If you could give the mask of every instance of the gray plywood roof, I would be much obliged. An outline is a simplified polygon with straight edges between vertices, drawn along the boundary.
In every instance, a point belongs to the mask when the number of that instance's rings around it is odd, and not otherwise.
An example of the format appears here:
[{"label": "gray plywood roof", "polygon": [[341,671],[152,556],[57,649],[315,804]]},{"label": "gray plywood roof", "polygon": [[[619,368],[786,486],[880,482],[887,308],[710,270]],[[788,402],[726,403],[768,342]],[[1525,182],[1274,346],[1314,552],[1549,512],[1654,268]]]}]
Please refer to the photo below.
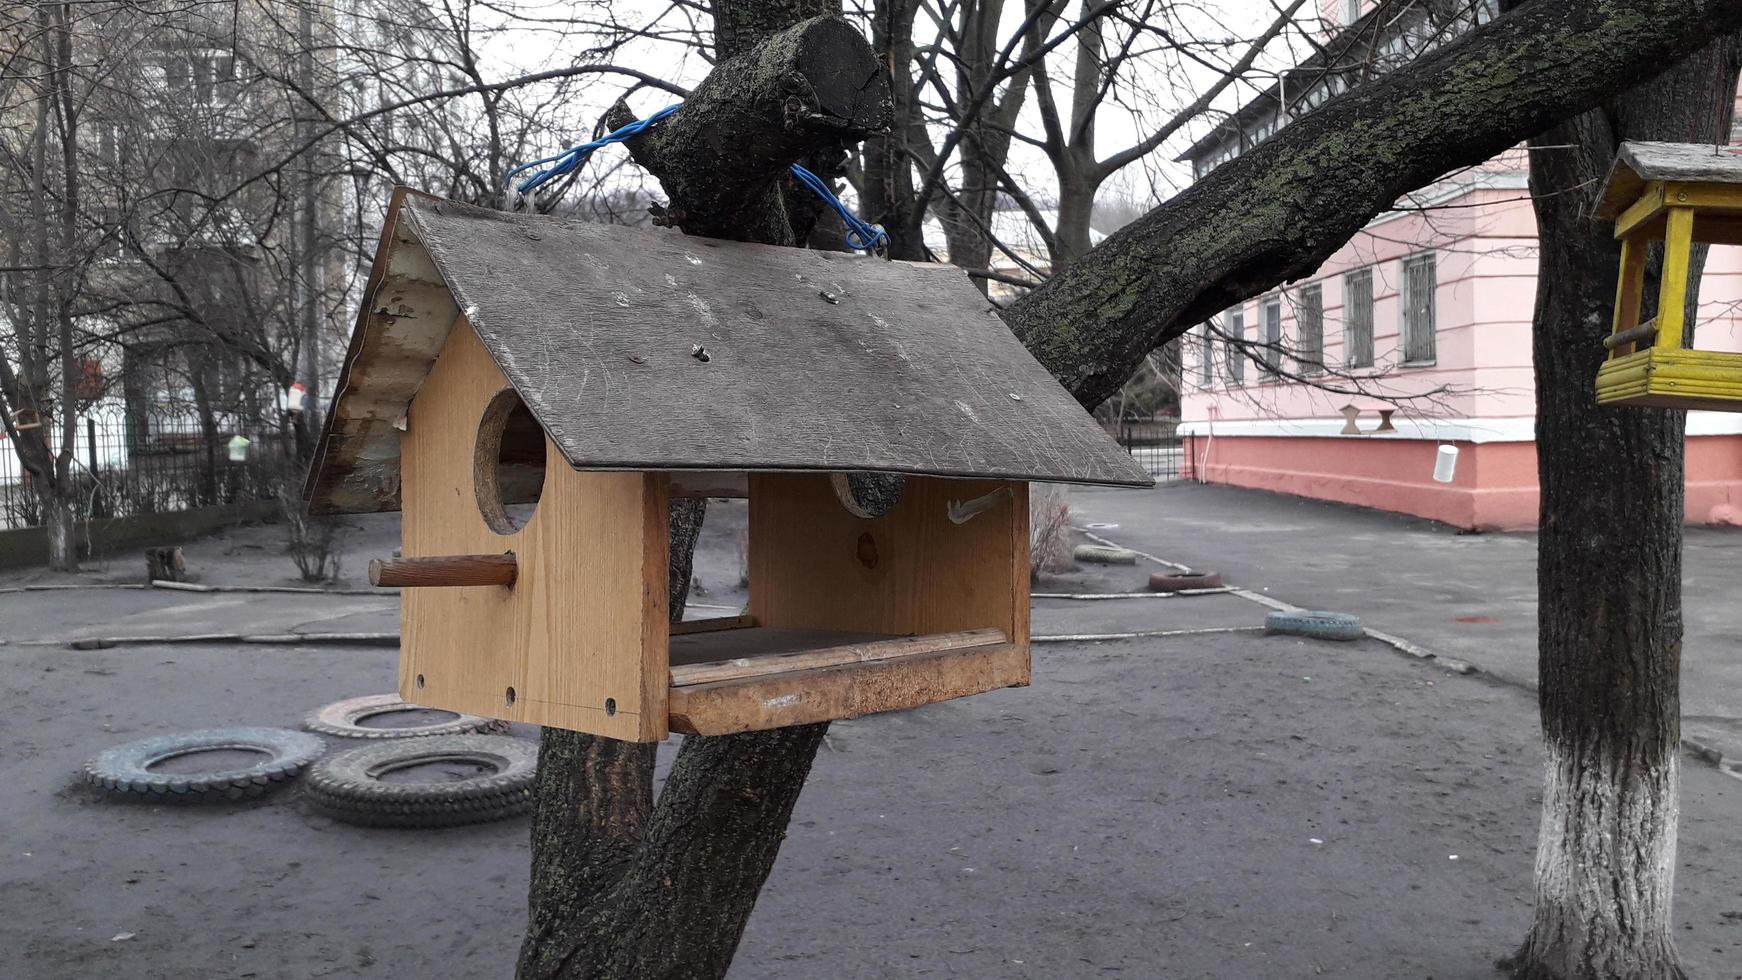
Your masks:
[{"label": "gray plywood roof", "polygon": [[396,195],[309,485],[314,507],[334,511],[392,510],[398,507],[398,425],[459,313],[465,315],[569,464],[579,469],[872,471],[1140,486],[1152,481],[1028,353],[960,270],[952,267],[689,237],[676,232],[490,211],[404,192]]},{"label": "gray plywood roof", "polygon": [[1613,220],[1639,198],[1647,182],[1660,181],[1742,184],[1742,147],[1716,147],[1712,144],[1698,144],[1640,141],[1629,141],[1622,144],[1598,197],[1597,218]]}]

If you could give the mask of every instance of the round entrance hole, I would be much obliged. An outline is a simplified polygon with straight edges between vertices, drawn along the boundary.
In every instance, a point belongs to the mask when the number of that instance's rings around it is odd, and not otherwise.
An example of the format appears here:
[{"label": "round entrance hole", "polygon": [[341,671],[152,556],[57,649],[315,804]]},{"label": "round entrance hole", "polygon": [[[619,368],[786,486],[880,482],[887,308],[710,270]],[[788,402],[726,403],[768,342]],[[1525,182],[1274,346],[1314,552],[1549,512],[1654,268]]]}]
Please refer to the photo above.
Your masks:
[{"label": "round entrance hole", "polygon": [[474,462],[477,503],[486,523],[497,534],[512,534],[524,527],[532,515],[543,489],[546,467],[546,440],[542,428],[514,390],[506,389],[495,396],[485,410],[480,424]]}]

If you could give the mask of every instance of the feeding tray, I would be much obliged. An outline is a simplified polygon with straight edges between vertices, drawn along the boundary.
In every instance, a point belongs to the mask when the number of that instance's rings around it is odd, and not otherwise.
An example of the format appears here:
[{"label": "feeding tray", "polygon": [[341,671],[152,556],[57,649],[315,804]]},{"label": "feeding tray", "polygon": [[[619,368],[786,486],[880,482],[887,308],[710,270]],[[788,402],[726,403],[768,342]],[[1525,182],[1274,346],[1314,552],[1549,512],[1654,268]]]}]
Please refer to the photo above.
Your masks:
[{"label": "feeding tray", "polygon": [[[308,487],[313,510],[328,512],[402,511],[403,558],[373,563],[371,580],[403,588],[399,693],[412,703],[631,740],[661,740],[671,731],[715,735],[854,717],[1029,683],[1028,483],[1033,480],[1143,486],[1153,483],[1028,354],[960,270],[474,208],[400,191],[395,197]],[[670,501],[683,497],[748,497],[748,607],[740,617],[668,624]],[[900,495],[875,507],[852,491],[850,472],[900,475]]]}]

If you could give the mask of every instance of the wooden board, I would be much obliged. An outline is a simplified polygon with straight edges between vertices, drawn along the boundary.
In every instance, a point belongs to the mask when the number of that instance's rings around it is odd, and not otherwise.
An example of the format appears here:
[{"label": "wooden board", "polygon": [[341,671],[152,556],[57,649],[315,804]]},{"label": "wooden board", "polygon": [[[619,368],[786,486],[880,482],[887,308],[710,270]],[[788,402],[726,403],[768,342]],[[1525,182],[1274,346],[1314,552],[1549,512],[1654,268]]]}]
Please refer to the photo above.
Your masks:
[{"label": "wooden board", "polygon": [[1719,148],[1710,143],[1697,144],[1644,141],[1627,141],[1622,144],[1598,195],[1597,218],[1612,219],[1637,201],[1651,181],[1671,181],[1695,184],[1742,185],[1742,157],[1727,147]]},{"label": "wooden board", "polygon": [[674,637],[685,635],[720,631],[743,630],[756,626],[754,618],[748,615],[738,616],[691,620],[671,624],[669,628],[669,636]]},{"label": "wooden board", "polygon": [[1027,685],[1030,678],[1028,650],[1013,644],[998,644],[870,663],[782,673],[730,681],[673,688],[670,694],[671,730],[690,734],[719,735],[856,717],[877,712],[907,709],[1011,686]]},{"label": "wooden board", "polygon": [[829,647],[844,646],[892,638],[885,634],[828,630],[774,629],[758,626],[701,634],[674,634],[671,643],[670,661],[672,668],[721,660],[766,657]]},{"label": "wooden board", "polygon": [[446,289],[371,305],[359,329],[312,490],[317,509],[390,509],[396,501],[378,491],[397,463],[378,437],[411,396],[402,379],[420,377],[434,351],[422,329],[405,349],[368,339],[400,330],[400,321],[430,323],[437,309],[460,308],[571,466],[588,469],[776,471],[888,471],[951,476],[1150,486],[1154,482],[1028,353],[961,270],[947,266],[690,237],[671,231],[600,224],[543,215],[505,213],[404,195],[391,218],[396,230],[375,266],[415,265]]},{"label": "wooden board", "polygon": [[[749,544],[750,612],[762,626],[912,635],[996,627],[1026,649],[1029,629],[1027,484],[909,477],[899,503],[881,518],[852,516],[839,502],[827,476],[803,474],[755,474],[751,479]],[[1008,488],[1009,492],[988,509],[957,525],[948,518],[949,503],[970,500]]]},{"label": "wooden board", "polygon": [[[690,684],[706,684],[822,667],[842,667],[851,663],[870,663],[975,646],[991,646],[1008,641],[1002,630],[963,630],[954,634],[927,634],[916,637],[889,637],[858,642],[830,642],[791,649],[775,649],[772,644],[761,644],[748,656],[705,646],[685,652],[685,661],[671,660],[671,688],[684,688]],[[762,634],[781,634],[786,631],[807,634],[811,630],[753,630]]]},{"label": "wooden board", "polygon": [[473,462],[480,421],[490,400],[508,384],[461,316],[410,410],[402,444],[404,471],[403,553],[407,557],[514,552],[519,570],[515,585],[406,590],[402,593],[401,695],[409,701],[435,707],[634,740],[665,738],[667,681],[666,480],[657,474],[574,472],[550,446],[542,497],[523,527],[509,535],[491,531],[477,502]]}]

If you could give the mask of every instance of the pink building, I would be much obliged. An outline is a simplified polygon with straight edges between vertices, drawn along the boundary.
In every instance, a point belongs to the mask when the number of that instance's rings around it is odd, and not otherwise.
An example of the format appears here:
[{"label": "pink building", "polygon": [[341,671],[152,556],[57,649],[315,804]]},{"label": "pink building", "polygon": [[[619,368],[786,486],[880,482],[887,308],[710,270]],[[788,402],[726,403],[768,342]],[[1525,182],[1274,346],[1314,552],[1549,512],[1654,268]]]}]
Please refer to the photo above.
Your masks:
[{"label": "pink building", "polygon": [[[1185,350],[1181,433],[1186,437],[1183,476],[1412,514],[1467,528],[1520,529],[1535,527],[1538,509],[1530,323],[1535,299],[1536,231],[1521,149],[1445,181],[1373,222],[1310,278],[1233,308],[1195,332]],[[1692,523],[1742,523],[1742,415],[1691,411],[1687,424],[1687,520]],[[1742,351],[1742,249],[1713,247],[1702,284],[1697,336],[1701,348]],[[1282,103],[1272,89],[1186,152],[1199,176],[1317,104],[1308,84],[1297,102]],[[1433,480],[1436,453],[1443,444],[1459,450],[1452,482]],[[1401,36],[1432,45],[1438,35],[1399,20]],[[1310,62],[1302,67],[1336,91],[1338,75]],[[1351,13],[1347,4],[1326,1],[1327,17]],[[1413,58],[1421,46],[1396,54]]]}]

